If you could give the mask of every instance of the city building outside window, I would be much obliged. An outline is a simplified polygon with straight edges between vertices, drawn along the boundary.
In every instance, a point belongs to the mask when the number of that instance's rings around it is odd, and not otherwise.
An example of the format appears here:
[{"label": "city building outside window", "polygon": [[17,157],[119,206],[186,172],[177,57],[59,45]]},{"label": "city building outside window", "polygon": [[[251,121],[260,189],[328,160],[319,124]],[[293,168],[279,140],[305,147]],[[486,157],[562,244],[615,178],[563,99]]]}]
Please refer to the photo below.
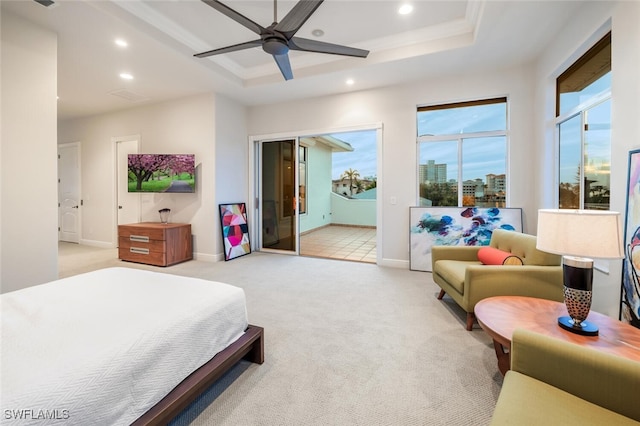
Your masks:
[{"label": "city building outside window", "polygon": [[418,182],[418,206],[454,206],[506,207],[507,193],[507,145],[508,141],[507,98],[498,98],[430,106],[422,106],[417,108]]}]

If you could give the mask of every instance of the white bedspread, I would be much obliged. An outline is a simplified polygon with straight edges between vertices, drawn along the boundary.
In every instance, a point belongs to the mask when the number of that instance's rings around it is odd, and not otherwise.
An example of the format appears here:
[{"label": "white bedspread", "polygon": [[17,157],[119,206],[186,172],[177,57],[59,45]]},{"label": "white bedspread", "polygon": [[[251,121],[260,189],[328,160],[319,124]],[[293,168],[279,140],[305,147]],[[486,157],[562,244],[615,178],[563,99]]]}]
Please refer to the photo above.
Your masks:
[{"label": "white bedspread", "polygon": [[0,402],[2,406],[0,424],[57,424],[128,425],[160,400],[188,375],[242,335],[247,326],[245,295],[242,289],[222,283],[128,268],[108,268],[9,293],[3,294],[0,302],[2,323],[1,350]]}]

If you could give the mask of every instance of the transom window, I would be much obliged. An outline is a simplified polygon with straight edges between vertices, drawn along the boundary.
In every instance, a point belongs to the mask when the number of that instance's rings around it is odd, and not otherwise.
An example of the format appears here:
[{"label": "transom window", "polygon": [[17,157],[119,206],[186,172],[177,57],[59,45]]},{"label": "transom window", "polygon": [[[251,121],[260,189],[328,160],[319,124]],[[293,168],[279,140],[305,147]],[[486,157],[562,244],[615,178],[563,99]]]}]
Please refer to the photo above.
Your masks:
[{"label": "transom window", "polygon": [[418,204],[422,206],[457,206],[506,207],[507,189],[506,163],[507,159],[507,98],[502,98],[489,99],[432,106],[422,106],[417,108],[418,182]]}]

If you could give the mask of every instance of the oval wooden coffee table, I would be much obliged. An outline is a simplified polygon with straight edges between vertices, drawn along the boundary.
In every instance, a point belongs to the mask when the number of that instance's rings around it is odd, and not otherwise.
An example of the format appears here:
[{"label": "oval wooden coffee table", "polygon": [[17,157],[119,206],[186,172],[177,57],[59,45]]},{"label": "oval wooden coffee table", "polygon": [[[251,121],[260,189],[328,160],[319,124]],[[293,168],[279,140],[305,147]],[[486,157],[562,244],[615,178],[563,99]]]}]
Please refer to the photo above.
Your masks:
[{"label": "oval wooden coffee table", "polygon": [[599,336],[585,336],[569,332],[561,328],[557,323],[557,317],[567,315],[566,307],[563,303],[542,299],[517,296],[499,296],[485,299],[477,303],[475,307],[475,315],[480,326],[493,340],[500,372],[504,375],[510,367],[510,359],[509,352],[513,333],[516,328],[522,328],[542,334],[614,354],[634,360],[640,361],[640,330],[630,325],[593,311],[589,313],[588,320],[599,326]]}]

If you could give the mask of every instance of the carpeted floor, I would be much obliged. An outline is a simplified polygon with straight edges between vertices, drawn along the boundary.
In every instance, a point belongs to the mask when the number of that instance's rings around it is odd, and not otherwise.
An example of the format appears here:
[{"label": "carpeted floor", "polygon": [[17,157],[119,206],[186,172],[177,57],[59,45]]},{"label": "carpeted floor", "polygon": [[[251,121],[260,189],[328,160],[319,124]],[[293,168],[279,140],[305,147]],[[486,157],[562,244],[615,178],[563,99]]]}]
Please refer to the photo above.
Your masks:
[{"label": "carpeted floor", "polygon": [[502,382],[490,338],[477,326],[471,333],[464,329],[464,313],[451,299],[437,300],[438,287],[432,282],[430,273],[380,267],[372,264],[271,254],[255,253],[227,262],[192,261],[165,268],[120,262],[115,251],[62,244],[60,250],[60,277],[115,265],[157,270],[174,274],[201,277],[242,287],[246,291],[249,322],[265,328],[265,364],[259,365],[241,362],[173,421],[175,425],[485,425],[489,423]]}]

